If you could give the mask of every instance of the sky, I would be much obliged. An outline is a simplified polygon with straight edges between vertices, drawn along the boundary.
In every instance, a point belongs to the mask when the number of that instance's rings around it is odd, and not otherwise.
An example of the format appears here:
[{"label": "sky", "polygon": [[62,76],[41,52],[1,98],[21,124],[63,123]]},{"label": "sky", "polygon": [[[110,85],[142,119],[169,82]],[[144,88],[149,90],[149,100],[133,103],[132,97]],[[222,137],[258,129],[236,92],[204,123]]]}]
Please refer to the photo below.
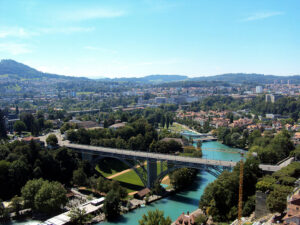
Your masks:
[{"label": "sky", "polygon": [[152,74],[168,74],[187,75],[191,77],[243,72],[248,73],[258,73],[280,75],[291,75],[300,74],[300,0],[294,0],[63,0],[0,0],[0,59],[12,59],[28,65],[41,71],[74,76],[84,76],[93,78],[106,77],[139,77]]}]

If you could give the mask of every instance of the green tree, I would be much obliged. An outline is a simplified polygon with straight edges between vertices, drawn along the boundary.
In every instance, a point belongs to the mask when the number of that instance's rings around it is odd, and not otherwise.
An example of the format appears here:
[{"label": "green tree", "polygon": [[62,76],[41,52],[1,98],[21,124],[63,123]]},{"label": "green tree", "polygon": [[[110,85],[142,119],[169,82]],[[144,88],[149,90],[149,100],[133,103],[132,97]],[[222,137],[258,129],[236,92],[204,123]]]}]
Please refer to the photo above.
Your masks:
[{"label": "green tree", "polygon": [[29,113],[24,113],[26,114],[22,114],[20,118],[21,118],[21,122],[22,120],[25,124],[28,131],[33,132],[34,128],[35,119],[33,115]]},{"label": "green tree", "polygon": [[3,203],[1,199],[0,200],[0,220],[1,222],[5,221],[4,222],[9,220],[10,218],[10,216],[9,209],[5,208]]},{"label": "green tree", "polygon": [[55,134],[52,134],[48,135],[48,136],[46,140],[47,144],[48,145],[53,147],[57,146],[58,142],[58,140]]},{"label": "green tree", "polygon": [[35,204],[35,197],[38,192],[41,188],[45,181],[44,180],[40,178],[40,179],[29,180],[21,190],[22,198],[23,196],[24,202],[26,207],[34,208]]},{"label": "green tree", "polygon": [[162,128],[164,128],[166,123],[166,120],[164,114],[163,116],[162,114],[160,123]]},{"label": "green tree", "polygon": [[201,214],[195,218],[195,225],[202,225],[206,224],[207,218],[204,214]]},{"label": "green tree", "polygon": [[175,170],[175,171],[171,173],[170,178],[172,186],[177,190],[184,189],[182,188],[187,188],[194,180],[196,176],[197,172],[197,170],[188,168],[180,168],[182,169]]},{"label": "green tree", "polygon": [[110,220],[116,218],[116,216],[120,214],[120,199],[119,195],[118,195],[112,190],[107,193],[109,194],[107,194],[104,202],[103,211],[105,214],[107,219]]},{"label": "green tree", "polygon": [[9,175],[9,170],[11,163],[7,161],[3,160],[1,160],[0,163],[0,184],[3,184],[1,185],[0,186],[0,198],[7,198],[10,194],[11,190],[10,189],[10,181],[7,179]]},{"label": "green tree", "polygon": [[4,139],[2,138],[6,139],[7,137],[6,127],[5,122],[4,114],[0,108],[0,139]]},{"label": "green tree", "polygon": [[82,186],[87,184],[87,176],[82,168],[80,168],[78,169],[73,171],[73,175],[72,179],[73,183],[77,185]]},{"label": "green tree", "polygon": [[16,131],[20,136],[21,134],[21,133],[27,129],[25,123],[22,121],[16,121],[13,126],[14,131]]},{"label": "green tree", "polygon": [[272,212],[277,212],[282,213],[286,208],[286,204],[287,196],[292,192],[293,188],[293,187],[288,186],[276,185],[274,189],[268,196],[266,201],[268,209]]},{"label": "green tree", "polygon": [[18,192],[28,179],[30,175],[30,170],[26,160],[22,160],[20,157],[20,159],[12,162],[9,169],[9,173],[8,177],[9,177],[11,184],[13,184],[12,191],[14,193]]},{"label": "green tree", "polygon": [[16,214],[18,216],[19,216],[19,212],[22,208],[22,203],[23,199],[20,197],[16,195],[17,196],[14,196],[11,200],[11,206],[13,210]]},{"label": "green tree", "polygon": [[34,201],[36,210],[42,212],[50,214],[54,213],[59,211],[61,207],[65,205],[67,201],[66,194],[67,193],[63,186],[58,182],[53,182],[45,181],[35,196],[35,200]]},{"label": "green tree", "polygon": [[148,211],[148,213],[143,215],[141,220],[139,220],[139,225],[171,225],[172,221],[170,217],[169,216],[165,218],[164,216],[164,212],[157,209],[154,211]]},{"label": "green tree", "polygon": [[69,214],[67,215],[71,218],[70,219],[71,224],[76,225],[83,225],[90,221],[92,219],[92,215],[86,213],[85,209],[76,208],[72,208]]}]

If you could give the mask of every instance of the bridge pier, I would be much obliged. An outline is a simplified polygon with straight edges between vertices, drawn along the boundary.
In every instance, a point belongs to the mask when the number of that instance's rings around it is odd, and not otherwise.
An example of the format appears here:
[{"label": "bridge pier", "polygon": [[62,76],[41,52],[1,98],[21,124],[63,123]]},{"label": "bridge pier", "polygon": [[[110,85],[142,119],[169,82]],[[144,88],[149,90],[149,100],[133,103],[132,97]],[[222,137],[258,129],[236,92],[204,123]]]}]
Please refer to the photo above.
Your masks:
[{"label": "bridge pier", "polygon": [[154,184],[157,178],[157,162],[156,160],[152,160],[148,159],[147,162],[147,187],[149,188],[153,187]]},{"label": "bridge pier", "polygon": [[89,153],[82,152],[81,154],[82,160],[85,160],[91,162],[93,161],[93,155],[91,154],[87,154]]}]

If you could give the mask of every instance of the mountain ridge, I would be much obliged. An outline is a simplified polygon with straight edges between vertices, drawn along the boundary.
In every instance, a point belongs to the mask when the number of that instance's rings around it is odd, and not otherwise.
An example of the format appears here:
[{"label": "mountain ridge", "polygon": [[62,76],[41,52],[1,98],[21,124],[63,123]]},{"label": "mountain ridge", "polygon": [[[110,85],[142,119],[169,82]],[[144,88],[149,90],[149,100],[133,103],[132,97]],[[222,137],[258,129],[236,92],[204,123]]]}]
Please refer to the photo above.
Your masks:
[{"label": "mountain ridge", "polygon": [[287,83],[289,79],[291,83],[300,83],[300,75],[283,76],[273,75],[269,75],[253,73],[231,73],[208,76],[204,76],[194,77],[191,78],[185,75],[160,75],[162,74],[149,75],[142,77],[132,77],[110,78],[105,78],[93,79],[85,77],[75,77],[42,72],[35,69],[31,67],[16,61],[9,59],[4,59],[0,61],[0,76],[7,75],[15,76],[22,79],[28,79],[45,78],[54,79],[77,80],[93,80],[107,82],[107,81],[116,82],[126,82],[149,83],[161,83],[168,82],[191,81],[222,81],[232,83],[246,83],[244,82],[262,83],[260,84],[282,81],[285,83]]},{"label": "mountain ridge", "polygon": [[25,79],[47,78],[60,79],[58,78],[65,79],[87,79],[89,78],[81,77],[76,77],[61,75],[49,73],[45,73],[37,70],[29,66],[19,62],[9,59],[2,59],[0,62],[0,75],[13,75],[18,78]]}]

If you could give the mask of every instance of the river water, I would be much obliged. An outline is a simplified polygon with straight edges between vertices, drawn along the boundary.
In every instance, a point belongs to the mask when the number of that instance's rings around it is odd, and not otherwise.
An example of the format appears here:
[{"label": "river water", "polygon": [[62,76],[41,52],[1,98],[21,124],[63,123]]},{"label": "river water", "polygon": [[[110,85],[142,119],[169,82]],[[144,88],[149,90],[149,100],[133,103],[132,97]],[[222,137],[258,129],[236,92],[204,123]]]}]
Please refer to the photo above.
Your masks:
[{"label": "river water", "polygon": [[[138,222],[147,211],[156,209],[163,210],[166,216],[171,216],[172,221],[176,220],[179,215],[183,212],[191,212],[197,209],[198,207],[199,200],[205,188],[208,184],[216,179],[215,177],[210,174],[206,172],[200,172],[197,177],[196,182],[186,191],[179,193],[155,202],[146,207],[137,209],[131,212],[117,218],[112,222],[103,222],[98,224],[105,225],[138,225]],[[213,142],[206,142],[202,144],[203,158],[219,160],[234,161],[239,161],[240,159],[239,149],[234,149],[215,141]],[[28,221],[26,222],[13,222],[9,224],[18,225],[27,225],[31,224],[33,225],[38,224],[38,221]]]}]

